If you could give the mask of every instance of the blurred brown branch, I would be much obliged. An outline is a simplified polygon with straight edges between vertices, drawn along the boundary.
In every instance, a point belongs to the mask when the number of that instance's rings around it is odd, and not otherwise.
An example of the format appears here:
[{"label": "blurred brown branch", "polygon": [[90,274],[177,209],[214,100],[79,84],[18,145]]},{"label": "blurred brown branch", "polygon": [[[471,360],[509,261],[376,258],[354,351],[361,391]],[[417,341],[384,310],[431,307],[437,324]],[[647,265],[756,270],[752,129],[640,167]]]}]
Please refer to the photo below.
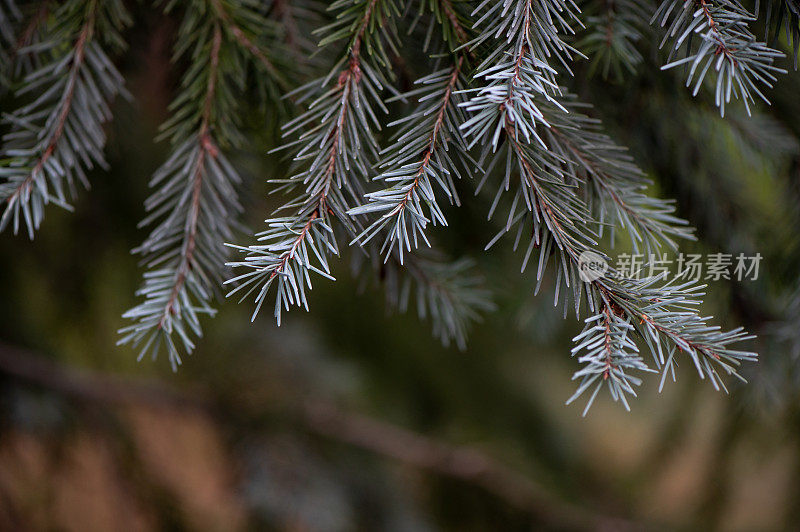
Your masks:
[{"label": "blurred brown branch", "polygon": [[173,390],[157,382],[135,379],[64,366],[56,361],[0,342],[0,372],[56,392],[80,399],[114,404],[125,403],[134,403],[155,406],[195,407],[204,408],[208,407],[199,396],[186,392]]},{"label": "blurred brown branch", "polygon": [[[325,400],[316,398],[307,400],[297,410],[299,421],[310,432],[342,442],[406,464],[480,486],[513,506],[542,520],[560,527],[600,530],[635,530],[640,529],[629,521],[591,512],[556,498],[531,479],[472,447],[451,445],[380,420],[343,410]],[[58,362],[0,342],[0,373],[21,381],[81,400],[106,404],[134,404],[163,407],[200,409],[213,415],[217,409],[216,405],[197,394],[173,389],[156,381],[130,378],[83,369],[66,367]]]},{"label": "blurred brown branch", "polygon": [[638,530],[634,524],[625,520],[589,512],[579,507],[557,499],[530,478],[513,470],[477,449],[466,446],[454,446],[363,415],[343,411],[327,403],[318,401],[308,401],[305,410],[305,423],[315,432],[402,462],[409,465],[478,485],[517,508],[531,513],[540,519],[560,527],[599,530]]}]

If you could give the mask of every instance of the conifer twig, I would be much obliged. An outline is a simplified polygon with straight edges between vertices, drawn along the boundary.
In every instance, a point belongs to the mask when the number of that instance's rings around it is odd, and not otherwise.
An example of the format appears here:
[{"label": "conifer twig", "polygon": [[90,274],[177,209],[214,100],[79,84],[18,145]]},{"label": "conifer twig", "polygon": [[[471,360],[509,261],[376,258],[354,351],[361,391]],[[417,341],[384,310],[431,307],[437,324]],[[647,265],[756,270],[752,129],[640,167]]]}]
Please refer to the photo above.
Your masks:
[{"label": "conifer twig", "polygon": [[[0,157],[0,202],[3,211],[0,217],[0,231],[10,224],[16,234],[24,221],[31,240],[43,219],[45,206],[51,203],[70,209],[65,188],[75,194],[75,180],[88,187],[86,172],[96,165],[106,167],[103,153],[105,138],[104,125],[111,117],[109,104],[119,94],[126,94],[122,78],[100,44],[121,48],[118,31],[129,23],[127,14],[117,0],[106,3],[72,0],[60,6],[55,16],[56,21],[39,36],[40,42],[36,42],[40,64],[25,77],[17,96],[34,100],[3,116],[3,121],[11,130],[4,138],[4,144]],[[106,28],[104,34],[97,35],[97,25]],[[21,38],[30,39],[33,35],[26,32]]]},{"label": "conifer twig", "polygon": [[121,343],[140,347],[140,358],[148,353],[155,357],[164,346],[174,369],[181,363],[181,352],[191,353],[194,348],[194,337],[203,336],[199,316],[216,314],[211,301],[222,278],[227,257],[224,242],[232,238],[237,215],[241,210],[236,189],[242,179],[225,154],[225,148],[242,145],[244,141],[234,104],[245,92],[244,79],[234,71],[238,64],[231,56],[260,69],[266,83],[284,84],[269,56],[268,45],[254,42],[257,27],[269,38],[269,23],[249,4],[232,4],[214,0],[197,0],[197,5],[185,12],[176,47],[176,56],[187,54],[194,63],[184,75],[181,93],[174,99],[172,116],[163,127],[163,136],[171,138],[173,150],[171,155],[154,176],[150,184],[157,189],[145,204],[148,214],[141,226],[157,223],[144,243],[134,251],[143,256],[148,269],[141,289],[136,293],[145,300],[123,315],[134,323],[120,329]]}]

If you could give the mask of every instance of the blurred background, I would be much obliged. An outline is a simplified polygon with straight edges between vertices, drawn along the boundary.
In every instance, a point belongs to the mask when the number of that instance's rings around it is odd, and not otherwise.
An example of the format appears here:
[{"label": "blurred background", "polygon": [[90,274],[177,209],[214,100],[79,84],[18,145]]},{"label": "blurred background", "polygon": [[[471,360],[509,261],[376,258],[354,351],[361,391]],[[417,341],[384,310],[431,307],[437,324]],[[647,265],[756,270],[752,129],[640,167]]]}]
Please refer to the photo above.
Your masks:
[{"label": "blurred background", "polygon": [[[581,324],[552,307],[553,287],[549,285],[535,298],[533,273],[519,274],[520,259],[507,244],[482,252],[495,230],[485,220],[489,202],[481,197],[449,212],[450,228],[434,231],[441,246],[452,254],[474,256],[499,309],[473,327],[466,351],[443,347],[430,335],[430,324],[412,315],[387,314],[380,290],[353,279],[347,255],[335,267],[336,283],[315,281],[311,312],[291,311],[279,329],[267,311],[250,325],[250,306],[223,301],[217,319],[204,321],[205,338],[176,374],[165,359],[136,361],[135,351],[115,346],[122,313],[132,305],[141,273],[131,252],[148,231],[138,228],[149,177],[165,157],[166,145],[153,142],[179,75],[169,62],[173,22],[141,8],[122,67],[135,99],[117,102],[107,152],[111,170],[91,174],[92,190],[80,192],[73,214],[51,208],[34,242],[7,232],[0,235],[0,529],[13,530],[440,530],[630,530],[649,529],[789,530],[800,522],[800,391],[796,363],[800,345],[800,298],[797,291],[800,214],[800,76],[792,70],[750,119],[738,104],[722,120],[708,95],[692,99],[680,76],[658,71],[660,61],[648,47],[640,70],[622,82],[589,76],[590,62],[578,64],[573,90],[596,107],[611,133],[655,180],[654,193],[677,199],[678,213],[697,227],[698,241],[683,244],[684,253],[762,253],[759,280],[711,282],[704,312],[728,329],[741,325],[760,336],[750,346],[762,356],[759,364],[744,369],[749,385],[728,381],[730,394],[718,393],[686,363],[659,395],[658,375],[647,377],[630,414],[602,393],[584,419],[582,402],[564,406],[575,388],[570,379],[579,364],[568,355]],[[268,196],[266,179],[286,172],[285,162],[268,154],[283,116],[274,108],[253,110],[253,145],[235,159],[249,179],[243,190],[249,227],[256,227],[282,199]],[[402,86],[415,78],[415,66],[399,65]]]}]

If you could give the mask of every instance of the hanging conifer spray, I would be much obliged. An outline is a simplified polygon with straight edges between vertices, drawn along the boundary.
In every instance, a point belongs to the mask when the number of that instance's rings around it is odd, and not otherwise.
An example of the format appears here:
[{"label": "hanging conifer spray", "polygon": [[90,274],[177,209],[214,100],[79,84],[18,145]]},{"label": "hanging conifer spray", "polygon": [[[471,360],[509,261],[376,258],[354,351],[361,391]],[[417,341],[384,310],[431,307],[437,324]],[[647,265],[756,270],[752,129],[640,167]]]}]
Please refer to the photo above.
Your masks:
[{"label": "hanging conifer spray", "polygon": [[[646,372],[660,372],[662,385],[685,360],[717,388],[757,356],[739,346],[751,336],[740,329],[725,332],[699,313],[704,287],[683,277],[639,276],[611,266],[611,249],[617,242],[647,256],[675,250],[696,235],[671,202],[650,195],[651,181],[607,131],[571,76],[583,60],[608,79],[624,79],[650,60],[640,49],[659,31],[669,52],[662,69],[680,67],[693,94],[715,104],[723,116],[734,104],[752,112],[784,73],[782,52],[755,37],[751,12],[734,0],[665,0],[658,8],[636,0],[576,3],[571,0],[338,0],[325,6],[312,0],[176,0],[158,4],[175,23],[173,63],[182,74],[159,139],[169,142],[169,154],[152,177],[142,225],[150,233],[135,250],[145,271],[137,302],[124,316],[119,343],[134,346],[141,357],[166,353],[174,368],[194,347],[221,294],[254,304],[253,320],[266,305],[279,325],[292,307],[312,308],[312,282],[334,282],[341,255],[352,255],[356,275],[382,284],[389,307],[403,311],[413,305],[442,341],[465,349],[469,325],[495,306],[473,259],[450,260],[438,247],[434,227],[451,225],[453,208],[472,201],[488,203],[489,249],[507,237],[537,293],[545,283],[553,287],[557,306],[585,323],[570,353],[580,362],[574,399],[587,397],[587,410],[602,388],[627,408]],[[17,107],[3,111],[0,156],[0,228],[35,236],[51,203],[67,208],[91,169],[107,167],[103,152],[114,98],[128,94],[115,62],[125,49],[123,33],[132,23],[123,1],[20,2],[0,0],[0,90]],[[282,124],[283,141],[271,147],[291,165],[266,176],[271,189],[288,197],[251,238],[241,230],[243,176],[238,154],[252,148],[253,126],[244,116],[256,105]],[[779,8],[796,61],[798,30],[795,0],[767,2],[768,14]],[[767,16],[767,35],[775,35],[774,17]],[[587,256],[598,269],[586,276]]]}]

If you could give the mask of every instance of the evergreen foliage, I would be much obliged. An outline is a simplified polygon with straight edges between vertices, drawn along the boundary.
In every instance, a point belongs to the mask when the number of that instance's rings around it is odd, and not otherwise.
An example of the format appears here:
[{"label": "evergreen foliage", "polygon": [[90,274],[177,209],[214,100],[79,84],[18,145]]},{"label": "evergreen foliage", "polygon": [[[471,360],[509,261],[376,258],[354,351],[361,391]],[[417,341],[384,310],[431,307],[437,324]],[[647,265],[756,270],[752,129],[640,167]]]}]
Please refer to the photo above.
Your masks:
[{"label": "evergreen foliage", "polygon": [[[781,38],[781,32],[785,34],[786,42],[793,57],[793,68],[798,71],[798,60],[800,52],[800,2],[796,0],[765,0],[762,8],[764,13],[766,30],[765,37],[769,42],[775,43]],[[761,2],[757,1],[755,5],[755,13],[759,15]]]},{"label": "evergreen foliage", "polygon": [[[229,296],[255,300],[254,319],[266,302],[279,324],[292,306],[309,309],[312,280],[334,280],[334,260],[352,245],[355,276],[375,278],[384,288],[388,306],[403,311],[414,304],[421,318],[430,318],[435,335],[464,349],[469,324],[494,307],[472,260],[448,260],[437,248],[430,226],[448,226],[448,207],[463,204],[463,190],[487,197],[493,237],[487,249],[508,235],[521,254],[522,272],[535,263],[536,293],[544,283],[554,283],[557,305],[586,323],[571,352],[581,364],[574,400],[587,394],[587,410],[602,387],[627,408],[646,372],[660,372],[662,385],[682,359],[717,388],[726,388],[722,374],[740,376],[739,365],[757,358],[739,345],[752,337],[740,329],[724,331],[699,313],[703,287],[683,279],[639,278],[613,268],[595,281],[581,278],[581,258],[591,252],[608,261],[613,245],[630,245],[634,251],[654,256],[695,238],[693,229],[677,213],[673,202],[651,196],[652,183],[627,152],[607,134],[595,111],[570,91],[575,61],[591,60],[590,70],[620,81],[646,62],[643,46],[654,37],[647,21],[666,28],[661,45],[671,50],[663,70],[683,66],[694,96],[707,84],[722,115],[738,98],[749,115],[783,72],[782,51],[755,38],[752,13],[736,0],[665,0],[658,8],[639,0],[576,3],[571,0],[338,0],[327,6],[304,0],[173,0],[164,6],[164,16],[181,19],[174,40],[173,62],[183,73],[160,138],[169,141],[170,155],[153,177],[143,226],[152,232],[136,250],[146,270],[137,305],[123,316],[133,322],[121,329],[120,343],[136,346],[140,357],[166,351],[174,368],[202,334],[202,316],[216,314],[214,298],[225,284]],[[127,92],[112,59],[125,48],[121,32],[131,23],[121,0],[68,0],[45,11],[46,2],[29,2],[22,11],[10,0],[0,0],[1,86],[14,89],[15,110],[5,113],[0,189],[3,210],[0,229],[25,227],[32,239],[50,202],[69,209],[68,197],[94,166],[104,167],[105,126],[114,97]],[[239,230],[241,174],[232,156],[248,147],[251,134],[242,115],[257,100],[276,116],[285,105],[294,116],[283,125],[283,144],[274,150],[290,158],[290,174],[268,176],[273,190],[289,196],[249,244]],[[797,62],[798,10],[795,0],[767,3],[767,36],[783,26]],[[415,54],[428,58],[424,74],[410,85],[403,64]],[[286,92],[285,104],[269,106]]]},{"label": "evergreen foliage", "polygon": [[11,225],[15,234],[24,223],[30,239],[43,220],[45,205],[52,203],[69,209],[68,190],[74,196],[76,182],[88,187],[85,171],[97,165],[106,166],[103,151],[105,140],[104,124],[110,119],[110,104],[114,97],[125,92],[122,78],[104,50],[119,51],[123,46],[120,30],[130,21],[121,1],[75,1],[63,3],[49,19],[40,41],[34,44],[40,65],[25,76],[17,95],[30,100],[12,112],[3,116],[3,122],[11,131],[4,136],[1,157],[5,160],[1,171],[0,198],[4,204],[0,230]]},{"label": "evergreen foliage", "polygon": [[[736,0],[697,1],[665,0],[660,6],[653,17],[653,21],[668,28],[660,46],[674,39],[668,62],[663,68],[668,69],[683,65],[688,65],[687,88],[694,83],[693,94],[697,94],[710,69],[717,73],[714,85],[714,99],[722,114],[732,97],[742,98],[749,114],[755,95],[767,102],[760,86],[772,87],[777,75],[786,71],[772,64],[774,60],[783,56],[782,52],[773,49],[756,39],[747,25],[756,18]],[[693,47],[693,38],[696,33],[699,37],[697,45]]]},{"label": "evergreen foliage", "polygon": [[643,60],[640,44],[647,32],[648,23],[651,16],[649,3],[642,0],[614,0],[606,2],[581,2],[581,8],[584,14],[586,28],[576,46],[591,59],[590,74],[599,71],[604,79],[623,80],[626,75],[634,74],[638,66]]},{"label": "evergreen foliage", "polygon": [[[148,269],[138,295],[146,299],[123,316],[136,322],[121,329],[121,344],[141,345],[140,358],[149,352],[155,357],[164,344],[174,367],[181,362],[180,351],[191,352],[194,347],[193,336],[203,336],[199,317],[216,313],[210,302],[222,279],[226,255],[224,243],[233,239],[236,220],[242,209],[236,193],[242,179],[224,152],[229,149],[243,147],[246,141],[238,120],[237,103],[246,87],[248,69],[255,69],[255,79],[268,86],[275,85],[270,91],[274,93],[282,79],[272,59],[279,53],[270,47],[276,41],[274,24],[262,15],[256,2],[226,2],[222,0],[197,0],[184,7],[175,47],[175,60],[183,60],[189,65],[181,82],[181,91],[171,105],[172,116],[162,127],[162,137],[170,140],[173,152],[149,182],[154,192],[145,205],[148,215],[140,226],[156,225],[145,242],[134,251],[142,255]],[[168,12],[180,3],[174,1],[166,6]]]}]

